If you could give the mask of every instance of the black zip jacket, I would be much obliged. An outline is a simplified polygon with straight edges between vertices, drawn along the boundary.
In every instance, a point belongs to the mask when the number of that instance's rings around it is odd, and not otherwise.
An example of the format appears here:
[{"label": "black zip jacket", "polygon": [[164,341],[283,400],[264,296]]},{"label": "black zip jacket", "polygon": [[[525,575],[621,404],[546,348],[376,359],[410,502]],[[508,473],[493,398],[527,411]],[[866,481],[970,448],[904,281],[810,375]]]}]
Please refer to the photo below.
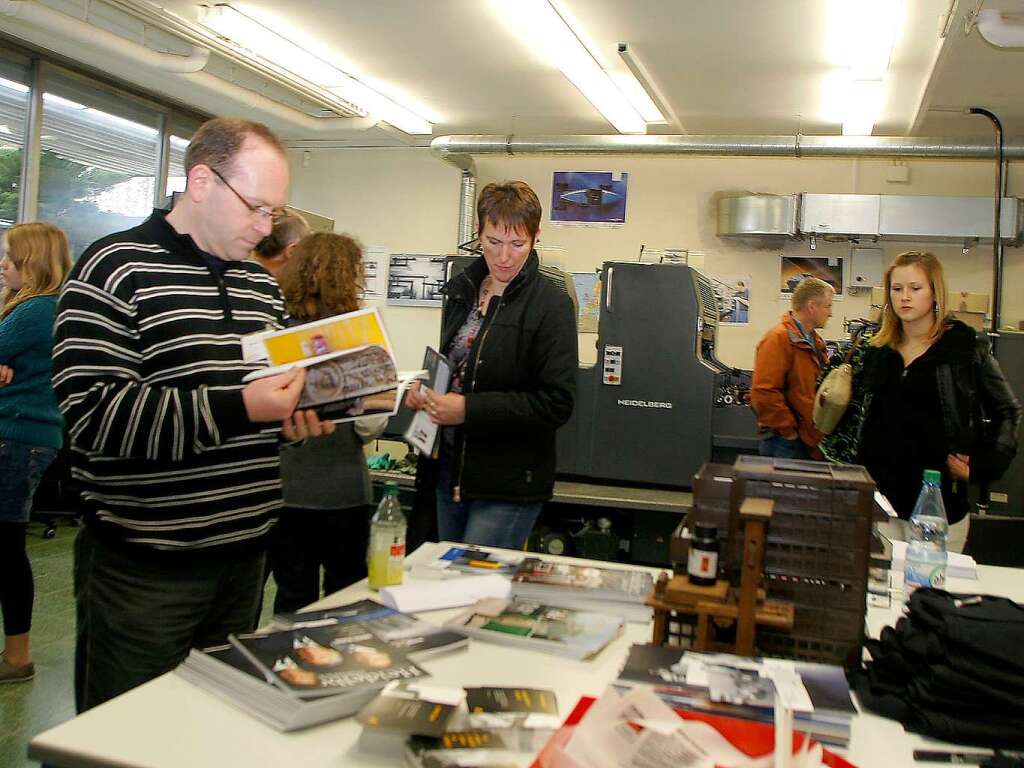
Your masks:
[{"label": "black zip jacket", "polygon": [[958,320],[951,320],[942,336],[905,370],[899,353],[888,347],[869,349],[864,369],[866,395],[859,457],[902,518],[909,518],[921,486],[923,469],[941,470],[943,499],[950,524],[960,521],[968,512],[967,488],[964,482],[954,482],[945,463],[948,453],[963,453],[970,457],[970,482],[987,483],[999,478],[1016,455],[1021,409],[989,347],[988,340]]},{"label": "black zip jacket", "polygon": [[[524,266],[500,297],[492,297],[483,323],[471,349],[464,378],[465,422],[456,432],[451,460],[452,492],[464,500],[495,500],[525,503],[544,501],[552,496],[556,464],[555,431],[570,418],[573,409],[578,365],[577,333],[574,308],[568,294],[540,274],[537,253],[532,251]],[[489,272],[482,256],[445,285],[446,302],[442,325],[442,350],[447,348],[477,302],[480,283]],[[421,471],[418,489],[430,482]]]}]

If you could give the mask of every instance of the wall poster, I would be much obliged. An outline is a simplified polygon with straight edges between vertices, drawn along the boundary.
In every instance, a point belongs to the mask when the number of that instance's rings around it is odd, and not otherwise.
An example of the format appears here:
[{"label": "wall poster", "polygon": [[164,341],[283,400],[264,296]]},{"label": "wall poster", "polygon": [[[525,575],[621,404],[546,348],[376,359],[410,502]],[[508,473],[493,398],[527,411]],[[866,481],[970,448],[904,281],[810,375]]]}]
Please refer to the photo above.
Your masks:
[{"label": "wall poster", "polygon": [[800,282],[809,277],[816,277],[830,284],[835,290],[835,299],[841,299],[843,295],[843,257],[794,257],[780,256],[780,298],[790,299],[793,291]]},{"label": "wall poster", "polygon": [[628,174],[620,172],[574,172],[554,172],[551,205],[551,222],[556,223],[604,226],[625,224]]},{"label": "wall poster", "polygon": [[720,325],[742,325],[749,324],[751,275],[740,276],[712,276],[713,286],[713,291],[718,302],[718,319]]},{"label": "wall poster", "polygon": [[440,290],[445,282],[446,256],[425,255],[391,254],[387,284],[387,304],[392,305],[442,307],[442,297]]}]

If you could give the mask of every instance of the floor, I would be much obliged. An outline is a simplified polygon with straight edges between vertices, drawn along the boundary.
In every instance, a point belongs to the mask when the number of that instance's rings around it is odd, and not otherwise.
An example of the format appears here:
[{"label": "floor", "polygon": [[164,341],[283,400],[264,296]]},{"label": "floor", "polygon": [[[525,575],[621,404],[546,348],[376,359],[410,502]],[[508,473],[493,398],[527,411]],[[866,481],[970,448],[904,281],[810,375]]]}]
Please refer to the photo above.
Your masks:
[{"label": "floor", "polygon": [[[65,523],[58,526],[56,536],[51,539],[43,539],[44,525],[33,523],[29,529],[27,546],[35,581],[35,598],[32,633],[32,650],[37,675],[31,682],[0,685],[0,768],[15,768],[39,765],[27,759],[27,743],[33,736],[74,716],[73,673],[75,614],[72,587],[72,550],[77,528]],[[269,619],[275,590],[271,579],[264,600],[264,613],[261,624]]]}]

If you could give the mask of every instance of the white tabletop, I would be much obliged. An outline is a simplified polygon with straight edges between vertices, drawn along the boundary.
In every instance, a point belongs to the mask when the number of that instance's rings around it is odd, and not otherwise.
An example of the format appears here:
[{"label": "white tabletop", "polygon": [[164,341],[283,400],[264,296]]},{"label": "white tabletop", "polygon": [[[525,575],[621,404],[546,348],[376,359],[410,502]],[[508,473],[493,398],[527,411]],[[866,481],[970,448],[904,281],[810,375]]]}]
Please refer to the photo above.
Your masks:
[{"label": "white tabletop", "polygon": [[[395,758],[362,752],[355,746],[361,727],[351,718],[284,735],[171,672],[35,737],[29,745],[29,757],[59,767],[159,768],[245,766],[249,767],[299,765],[305,768],[392,766]],[[433,657],[421,662],[437,683],[457,686],[482,685],[553,688],[557,693],[560,710],[566,716],[581,695],[599,695],[607,684],[616,678],[631,643],[651,641],[649,626],[627,623],[625,633],[590,661],[574,661],[538,652],[472,640],[469,649]],[[856,766],[912,767],[912,749],[939,744],[904,732],[899,723],[863,713],[854,718],[849,757]],[[950,591],[999,593],[1024,603],[1024,570],[979,566],[979,582],[951,580]],[[316,607],[330,607],[373,596],[363,581],[316,603]],[[869,608],[868,624],[873,635],[899,615],[899,605],[890,609]],[[438,624],[456,611],[440,611],[421,615]]]}]

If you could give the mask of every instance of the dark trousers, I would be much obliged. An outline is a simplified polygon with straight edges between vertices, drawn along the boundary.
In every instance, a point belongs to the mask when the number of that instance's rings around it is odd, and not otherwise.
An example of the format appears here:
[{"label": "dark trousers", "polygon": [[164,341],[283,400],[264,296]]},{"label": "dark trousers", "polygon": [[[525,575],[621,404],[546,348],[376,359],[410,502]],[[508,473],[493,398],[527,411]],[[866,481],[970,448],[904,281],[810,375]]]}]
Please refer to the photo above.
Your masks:
[{"label": "dark trousers", "polygon": [[267,561],[278,588],[273,606],[275,613],[294,612],[321,597],[320,568],[324,569],[323,594],[331,594],[367,576],[366,551],[368,543],[370,508],[365,506],[346,509],[325,510],[285,507],[271,535]]},{"label": "dark trousers", "polygon": [[30,631],[34,593],[34,587],[31,566],[25,549],[26,533],[26,523],[0,522],[0,612],[3,618],[4,635],[19,635]]},{"label": "dark trousers", "polygon": [[777,435],[759,441],[759,454],[763,456],[792,459],[811,459],[810,448],[798,438],[790,439]]},{"label": "dark trousers", "polygon": [[211,562],[178,560],[164,552],[156,556],[130,552],[99,539],[89,525],[84,526],[75,540],[74,585],[77,608],[77,627],[75,671],[76,708],[80,713],[175,668],[193,647],[201,648],[226,642],[227,634],[252,631],[258,618],[265,557],[262,552]]}]

